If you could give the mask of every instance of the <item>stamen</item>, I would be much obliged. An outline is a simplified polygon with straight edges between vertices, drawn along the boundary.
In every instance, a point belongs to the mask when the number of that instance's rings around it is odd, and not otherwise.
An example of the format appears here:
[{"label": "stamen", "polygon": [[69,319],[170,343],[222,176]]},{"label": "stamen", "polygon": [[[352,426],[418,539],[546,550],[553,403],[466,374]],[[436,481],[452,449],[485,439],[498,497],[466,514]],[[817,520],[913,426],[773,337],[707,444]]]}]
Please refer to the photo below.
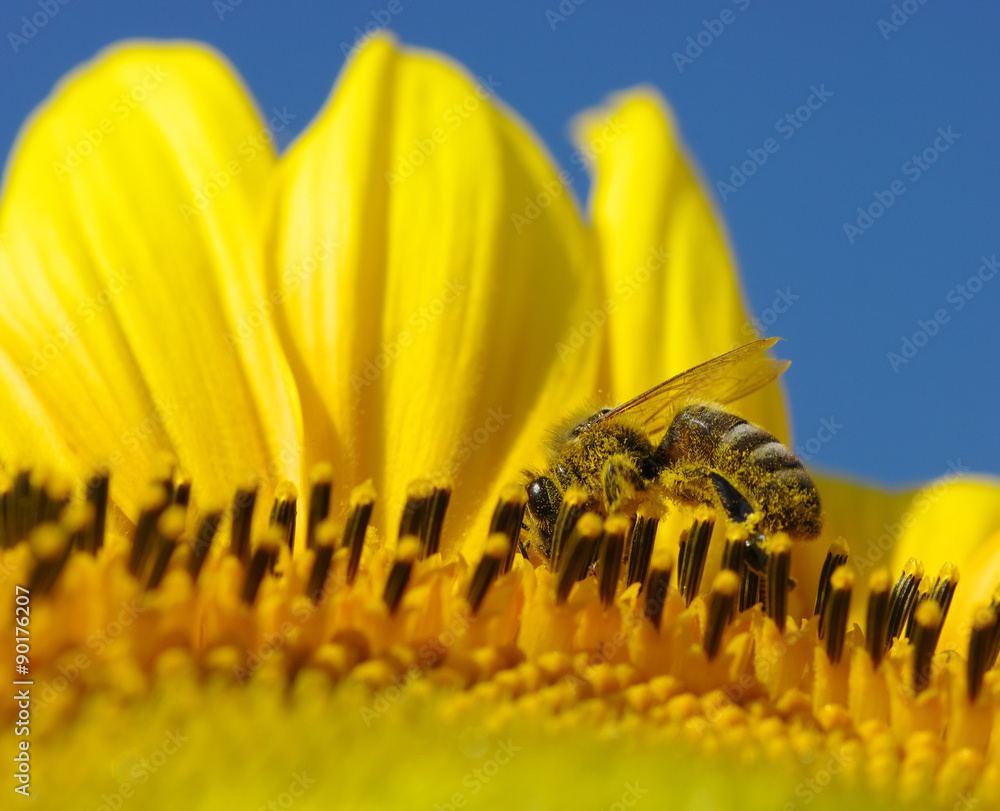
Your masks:
[{"label": "stamen", "polygon": [[352,490],[350,509],[345,527],[343,545],[350,549],[347,571],[347,584],[354,584],[361,559],[367,529],[375,500],[375,490],[370,479]]},{"label": "stamen", "polygon": [[435,487],[435,491],[428,509],[426,532],[423,551],[423,557],[427,557],[438,553],[440,545],[440,539],[444,520],[450,500],[452,492],[450,484],[439,483]]},{"label": "stamen", "polygon": [[707,656],[710,661],[716,657],[720,649],[723,632],[733,616],[741,585],[741,578],[736,572],[724,567],[713,580],[710,594],[704,639],[704,646]]},{"label": "stamen", "polygon": [[947,562],[941,570],[930,593],[930,598],[936,601],[942,609],[942,616],[941,625],[945,621],[956,589],[960,579],[959,569],[953,564]]},{"label": "stamen", "polygon": [[17,473],[5,499],[6,503],[6,522],[8,538],[8,545],[13,546],[26,538],[34,522],[30,519],[32,498],[31,471],[22,470]]},{"label": "stamen", "polygon": [[270,525],[279,527],[283,532],[284,543],[288,546],[290,552],[294,550],[294,544],[297,510],[298,491],[295,485],[289,481],[284,481],[277,485],[270,515]]},{"label": "stamen", "polygon": [[502,490],[493,514],[489,532],[490,537],[496,533],[503,533],[510,541],[507,556],[502,563],[499,574],[506,574],[512,566],[517,549],[526,505],[526,494],[522,485],[512,483],[505,486]]},{"label": "stamen", "polygon": [[970,635],[968,660],[967,665],[967,689],[970,702],[974,702],[981,690],[985,674],[992,666],[990,655],[994,639],[997,635],[998,623],[997,615],[992,608],[984,606],[975,611],[972,629]]},{"label": "stamen", "polygon": [[439,548],[441,530],[451,493],[450,485],[436,485],[427,481],[415,481],[409,486],[407,500],[400,522],[399,537],[414,535],[420,542],[420,560],[436,553]]},{"label": "stamen", "polygon": [[196,582],[222,519],[222,511],[214,511],[206,514],[201,521],[188,561],[188,572]]},{"label": "stamen", "polygon": [[645,590],[644,616],[659,631],[661,623],[663,610],[666,602],[673,565],[672,555],[667,554],[666,550],[662,550],[652,562]]},{"label": "stamen", "polygon": [[322,520],[312,531],[315,554],[314,561],[309,580],[305,591],[315,605],[320,603],[331,566],[333,554],[339,533],[336,523],[330,520]]},{"label": "stamen", "polygon": [[158,520],[156,526],[156,538],[153,545],[156,549],[156,556],[145,587],[150,590],[158,587],[168,567],[170,560],[176,549],[178,540],[185,527],[186,517],[186,508],[175,504],[164,511]]},{"label": "stamen", "polygon": [[578,521],[586,509],[587,497],[586,493],[579,488],[573,487],[566,491],[562,500],[553,532],[550,556],[550,567],[552,571],[557,572],[561,571],[563,551],[567,546],[567,542]]},{"label": "stamen", "polygon": [[780,632],[784,632],[787,613],[787,597],[790,585],[789,578],[792,544],[788,536],[784,533],[779,532],[771,539],[765,578],[766,593],[765,608],[767,614],[775,622]]},{"label": "stamen", "polygon": [[746,611],[761,602],[761,584],[759,575],[748,567],[744,565],[742,574],[739,607],[740,612]]},{"label": "stamen", "polygon": [[333,482],[333,469],[329,463],[324,462],[314,465],[310,472],[311,487],[306,540],[306,548],[310,549],[315,547],[315,535],[317,527],[329,516],[331,502]]},{"label": "stamen", "polygon": [[272,570],[279,555],[281,545],[284,541],[284,535],[280,528],[271,526],[267,529],[254,552],[247,570],[242,596],[244,602],[252,606],[256,599],[259,588],[266,574]]},{"label": "stamen", "polygon": [[814,615],[819,615],[818,635],[821,640],[824,636],[824,627],[826,615],[825,606],[830,590],[830,578],[835,569],[845,564],[848,559],[848,549],[843,538],[839,538],[830,545],[821,571],[814,610]]},{"label": "stamen", "polygon": [[891,647],[893,640],[901,634],[906,627],[914,606],[920,582],[923,576],[923,566],[917,562],[914,558],[910,558],[904,566],[900,577],[892,591],[889,601],[889,616],[886,637],[886,648]]},{"label": "stamen", "polygon": [[156,523],[168,504],[169,495],[160,484],[151,484],[146,487],[139,500],[140,512],[134,536],[128,564],[129,571],[138,578],[145,567],[149,555],[153,550],[153,540],[155,536]]},{"label": "stamen", "polygon": [[157,454],[151,465],[153,471],[150,477],[152,483],[160,485],[165,491],[168,503],[172,501],[174,496],[174,477],[176,466],[176,460],[174,456],[168,452],[162,452]]},{"label": "stamen", "polygon": [[575,582],[586,572],[603,531],[603,521],[596,513],[586,512],[578,520],[565,544],[556,578],[556,602],[560,604],[565,603]]},{"label": "stamen", "polygon": [[87,502],[72,503],[63,511],[58,523],[62,525],[69,537],[71,550],[84,548],[89,536],[92,532],[95,511],[93,505]]},{"label": "stamen", "polygon": [[601,543],[599,567],[599,592],[602,603],[605,607],[610,607],[613,603],[622,566],[625,543],[625,538],[629,530],[630,522],[628,518],[621,514],[616,514],[609,517],[605,523],[603,539]]},{"label": "stamen", "polygon": [[626,581],[626,587],[636,582],[645,584],[658,526],[658,520],[655,516],[655,508],[648,501],[639,506],[632,530]]},{"label": "stamen", "polygon": [[54,586],[69,556],[71,547],[68,536],[62,527],[52,523],[40,525],[32,531],[29,542],[32,555],[35,560],[35,565],[27,587],[33,593],[40,595],[48,594]]},{"label": "stamen", "polygon": [[926,600],[914,611],[915,619],[915,629],[913,641],[914,650],[913,693],[919,693],[929,685],[932,673],[931,668],[933,656],[939,636],[943,617],[942,609],[935,600]]},{"label": "stamen", "polygon": [[174,478],[174,482],[173,503],[180,506],[185,507],[189,506],[192,484],[191,476],[185,472],[178,472]]},{"label": "stamen", "polygon": [[494,532],[489,537],[484,553],[477,566],[470,584],[467,598],[473,614],[477,613],[485,597],[489,587],[499,574],[509,554],[511,542],[507,534],[502,532]]},{"label": "stamen", "polygon": [[413,534],[400,539],[395,558],[386,583],[383,598],[389,610],[390,615],[395,614],[401,601],[410,578],[413,566],[420,553],[421,543],[419,538]]},{"label": "stamen", "polygon": [[745,525],[729,525],[726,532],[726,538],[721,561],[721,568],[733,571],[738,575],[742,572],[744,564],[746,537]]},{"label": "stamen", "polygon": [[867,650],[876,669],[879,665],[887,649],[887,635],[890,599],[890,576],[888,570],[883,567],[873,572],[869,579],[869,599],[867,613],[865,637]]},{"label": "stamen", "polygon": [[842,564],[833,571],[828,581],[829,595],[824,604],[826,635],[826,652],[831,662],[835,664],[839,662],[842,656],[846,634],[852,588],[855,576],[847,566]]},{"label": "stamen", "polygon": [[254,483],[237,488],[234,500],[231,533],[231,542],[230,551],[235,556],[247,567],[251,562],[250,541],[252,522],[259,487]]},{"label": "stamen", "polygon": [[710,517],[708,511],[699,509],[691,526],[686,534],[686,538],[682,537],[678,559],[678,589],[686,604],[690,604],[698,592],[703,574],[710,540],[714,527],[714,518]]},{"label": "stamen", "polygon": [[61,514],[70,502],[71,486],[69,482],[60,477],[49,479],[39,491],[38,523],[57,522]]},{"label": "stamen", "polygon": [[94,555],[104,545],[110,478],[110,472],[106,469],[102,469],[89,479],[86,485],[86,500],[94,507],[94,520],[85,538],[83,546],[84,550]]}]

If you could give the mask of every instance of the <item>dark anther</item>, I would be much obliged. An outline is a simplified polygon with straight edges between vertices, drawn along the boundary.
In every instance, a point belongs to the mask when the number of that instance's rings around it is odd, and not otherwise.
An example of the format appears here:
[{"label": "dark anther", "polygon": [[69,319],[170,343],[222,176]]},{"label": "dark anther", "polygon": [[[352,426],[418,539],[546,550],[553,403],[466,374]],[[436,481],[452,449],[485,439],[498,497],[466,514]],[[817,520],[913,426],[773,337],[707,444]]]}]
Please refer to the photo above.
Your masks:
[{"label": "dark anther", "polygon": [[645,597],[643,611],[645,619],[651,622],[658,631],[660,628],[662,615],[668,595],[670,579],[673,567],[671,558],[665,555],[653,561],[649,571],[644,593]]},{"label": "dark anther", "polygon": [[280,547],[284,540],[282,532],[271,527],[261,540],[253,554],[247,571],[242,594],[243,601],[251,606],[255,601],[262,582],[267,573],[272,570],[280,552]]},{"label": "dark anther", "polygon": [[251,560],[250,539],[253,517],[258,491],[257,484],[250,484],[239,488],[236,492],[234,499],[231,533],[231,542],[230,551],[235,556],[246,566],[250,564]]},{"label": "dark anther", "polygon": [[821,640],[824,636],[825,614],[825,605],[828,598],[830,586],[830,578],[834,570],[846,563],[848,558],[848,550],[843,540],[838,538],[829,548],[820,575],[814,609],[814,615],[820,616],[818,634]]},{"label": "dark anther", "polygon": [[307,594],[314,604],[319,604],[324,592],[334,553],[339,533],[338,528],[334,522],[326,520],[319,523],[313,530],[314,543],[313,547],[315,555],[314,560],[306,590]]},{"label": "dark anther", "polygon": [[842,656],[847,627],[851,595],[854,578],[852,573],[846,565],[840,565],[831,574],[826,584],[830,593],[824,603],[826,638],[826,652],[831,662],[835,664],[839,662]]},{"label": "dark anther", "polygon": [[333,480],[333,470],[330,464],[323,462],[314,466],[310,473],[311,484],[306,542],[306,548],[312,549],[315,545],[315,537],[316,529],[330,514]]},{"label": "dark anther", "polygon": [[932,659],[940,633],[943,617],[941,608],[935,600],[925,600],[914,610],[915,622],[915,629],[913,637],[914,655],[913,688],[914,693],[919,693],[929,685],[932,674]]},{"label": "dark anther", "polygon": [[35,562],[34,568],[28,583],[28,590],[35,594],[44,595],[51,591],[67,561],[71,550],[69,539],[64,529],[54,524],[41,524],[33,531],[29,540],[31,552]]},{"label": "dark anther", "polygon": [[598,574],[600,599],[605,607],[610,607],[613,602],[622,566],[625,544],[625,540],[630,528],[630,520],[622,514],[616,514],[609,517],[605,523],[604,532],[599,554],[599,569]]},{"label": "dark anther", "polygon": [[282,530],[283,541],[290,551],[294,550],[294,542],[297,512],[298,490],[293,483],[286,481],[279,484],[275,490],[275,494],[269,521],[270,525],[278,527]]},{"label": "dark anther", "polygon": [[161,485],[154,484],[147,487],[140,499],[140,512],[134,536],[128,563],[129,571],[138,578],[141,574],[150,554],[153,550],[153,543],[155,536],[156,523],[168,504],[168,495]]},{"label": "dark anther", "polygon": [[420,540],[416,536],[411,535],[400,538],[395,558],[386,583],[383,598],[391,614],[395,614],[400,604],[411,575],[413,566],[420,553]]},{"label": "dark anther", "polygon": [[714,578],[710,592],[704,642],[704,646],[708,660],[714,660],[720,649],[723,632],[733,615],[741,584],[741,578],[736,572],[724,567]]},{"label": "dark anther", "polygon": [[914,607],[919,587],[923,574],[923,566],[912,557],[904,566],[900,577],[892,591],[889,601],[889,616],[886,637],[886,648],[891,647],[893,640],[904,632]]},{"label": "dark anther", "polygon": [[628,567],[626,578],[626,587],[636,582],[645,583],[653,551],[658,524],[652,505],[647,502],[639,506],[631,534],[631,541],[629,546]]},{"label": "dark anther", "polygon": [[709,546],[715,523],[713,519],[702,515],[697,517],[682,538],[678,559],[678,590],[688,606],[697,594],[700,587]]},{"label": "dark anther", "polygon": [[573,585],[589,566],[603,531],[603,522],[598,514],[587,512],[580,517],[565,543],[565,547],[560,560],[560,567],[556,573],[556,602],[562,604],[567,600]]},{"label": "dark anther", "polygon": [[104,544],[110,480],[110,472],[105,469],[95,474],[86,482],[86,500],[94,507],[94,520],[89,531],[85,537],[84,546],[85,551],[95,554]]},{"label": "dark anther", "polygon": [[865,631],[866,647],[874,665],[877,668],[885,654],[887,647],[887,636],[890,599],[890,576],[888,570],[883,567],[872,573],[869,579],[869,598]]},{"label": "dark anther", "polygon": [[146,589],[154,589],[158,587],[165,573],[177,546],[178,540],[185,527],[186,509],[178,504],[169,507],[162,513],[157,522],[153,544],[155,551],[154,561],[146,583]]},{"label": "dark anther", "polygon": [[375,499],[375,491],[370,479],[354,489],[351,495],[351,505],[344,531],[344,546],[350,550],[347,571],[347,581],[349,585],[354,583],[360,563],[366,535],[366,531],[371,517]]},{"label": "dark anther", "polygon": [[508,555],[502,563],[500,569],[500,574],[504,574],[509,571],[513,563],[521,530],[526,504],[526,496],[524,488],[517,484],[509,484],[503,488],[492,516],[489,534],[502,533],[510,540]]},{"label": "dark anther", "polygon": [[198,528],[188,560],[188,571],[193,580],[197,580],[218,529],[222,516],[221,511],[213,511],[204,515]]},{"label": "dark anther", "polygon": [[502,532],[495,532],[490,535],[484,553],[477,566],[470,584],[467,598],[473,614],[477,613],[487,593],[489,587],[498,575],[509,555],[511,542],[507,534]]},{"label": "dark anther", "polygon": [[565,493],[558,512],[552,537],[550,567],[553,572],[560,572],[562,565],[562,556],[577,522],[586,510],[587,496],[585,492],[577,488],[571,488]]},{"label": "dark anther", "polygon": [[765,610],[768,615],[778,626],[779,631],[784,632],[787,613],[787,597],[790,586],[789,578],[792,544],[789,538],[780,532],[771,540],[768,558],[768,564],[765,580],[766,591]]}]

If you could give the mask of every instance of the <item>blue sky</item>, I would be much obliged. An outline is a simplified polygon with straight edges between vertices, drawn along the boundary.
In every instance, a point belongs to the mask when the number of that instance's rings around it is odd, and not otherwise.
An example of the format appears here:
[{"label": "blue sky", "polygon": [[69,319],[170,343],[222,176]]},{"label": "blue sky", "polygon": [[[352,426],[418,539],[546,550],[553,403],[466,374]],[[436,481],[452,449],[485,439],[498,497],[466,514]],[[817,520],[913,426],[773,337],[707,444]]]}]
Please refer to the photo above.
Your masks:
[{"label": "blue sky", "polygon": [[126,37],[193,38],[213,44],[236,65],[263,109],[286,109],[295,116],[280,145],[302,130],[323,104],[358,32],[383,23],[404,42],[441,50],[497,84],[497,93],[535,128],[585,200],[589,181],[572,156],[567,127],[573,115],[618,90],[640,83],[654,84],[668,98],[729,228],[753,312],[771,334],[787,338],[780,352],[794,362],[786,376],[798,446],[816,450],[807,464],[895,484],[939,477],[957,466],[1000,475],[1000,331],[1000,274],[992,266],[1000,256],[1000,50],[996,46],[1000,9],[994,4],[945,4],[942,0],[813,4],[718,0],[674,4],[555,0],[483,3],[406,0],[325,3],[204,0],[162,3],[7,0],[0,11],[0,149],[7,156],[21,123],[64,73],[111,43]]}]

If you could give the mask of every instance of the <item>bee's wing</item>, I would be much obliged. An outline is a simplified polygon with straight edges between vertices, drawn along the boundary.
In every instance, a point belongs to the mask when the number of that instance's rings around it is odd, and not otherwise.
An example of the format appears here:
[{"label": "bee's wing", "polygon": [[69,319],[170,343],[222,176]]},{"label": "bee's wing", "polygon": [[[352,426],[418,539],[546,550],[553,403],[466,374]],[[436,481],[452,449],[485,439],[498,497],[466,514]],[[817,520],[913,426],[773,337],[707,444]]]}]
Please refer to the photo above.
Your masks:
[{"label": "bee's wing", "polygon": [[780,339],[770,338],[752,342],[694,367],[660,384],[605,414],[596,423],[626,414],[631,418],[643,424],[649,434],[654,437],[666,430],[668,418],[672,415],[671,404],[680,397],[707,400],[723,404],[734,402],[768,384],[788,368],[790,361],[772,359],[765,353]]}]

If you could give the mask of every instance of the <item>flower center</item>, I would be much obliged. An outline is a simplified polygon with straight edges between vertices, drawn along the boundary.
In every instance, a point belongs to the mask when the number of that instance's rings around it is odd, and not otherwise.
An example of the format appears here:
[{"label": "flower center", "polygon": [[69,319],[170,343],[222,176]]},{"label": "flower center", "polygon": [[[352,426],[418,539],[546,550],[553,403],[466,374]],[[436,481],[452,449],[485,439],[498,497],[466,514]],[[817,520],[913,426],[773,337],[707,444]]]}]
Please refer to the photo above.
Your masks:
[{"label": "flower center", "polygon": [[[275,636],[289,682],[303,669],[320,670],[335,679],[354,678],[380,689],[405,672],[461,689],[452,695],[457,707],[472,697],[485,705],[564,714],[598,700],[602,721],[633,719],[690,734],[710,748],[743,738],[732,730],[753,727],[758,739],[808,730],[808,743],[851,740],[873,757],[871,780],[884,782],[905,769],[917,750],[933,764],[932,775],[966,789],[979,778],[990,741],[999,685],[992,671],[1000,648],[1000,606],[995,599],[972,617],[967,661],[935,651],[959,578],[954,566],[946,565],[931,585],[917,560],[908,561],[894,587],[886,568],[870,575],[865,628],[847,629],[854,579],[845,542],[831,544],[821,571],[813,617],[796,622],[787,615],[795,545],[780,532],[764,542],[763,567],[748,566],[746,529],[703,507],[695,509],[675,546],[666,542],[660,507],[643,502],[634,515],[599,516],[568,492],[555,523],[549,565],[532,566],[522,538],[526,496],[523,486],[509,485],[500,494],[482,553],[472,566],[464,556],[445,561],[438,550],[452,488],[444,482],[419,481],[410,486],[393,551],[368,528],[376,498],[370,481],[354,489],[345,521],[331,519],[333,470],[321,464],[311,474],[304,548],[293,555],[300,494],[290,482],[277,486],[266,529],[253,535],[258,488],[239,486],[227,520],[222,510],[193,515],[190,480],[181,474],[159,475],[142,495],[136,527],[126,536],[109,529],[109,475],[103,471],[88,481],[81,501],[72,501],[67,486],[29,471],[18,472],[0,498],[3,570],[27,585],[40,617],[30,657],[35,678],[52,677],[67,651],[81,650],[121,601],[137,605],[137,620],[118,633],[108,668],[124,656],[151,670],[160,652],[180,646],[207,674],[227,661],[238,674],[253,675],[243,655]],[[721,543],[721,566],[703,593],[702,585],[713,537]],[[971,754],[979,767],[963,770],[951,765]],[[228,529],[229,549],[219,549],[220,526]]]}]

